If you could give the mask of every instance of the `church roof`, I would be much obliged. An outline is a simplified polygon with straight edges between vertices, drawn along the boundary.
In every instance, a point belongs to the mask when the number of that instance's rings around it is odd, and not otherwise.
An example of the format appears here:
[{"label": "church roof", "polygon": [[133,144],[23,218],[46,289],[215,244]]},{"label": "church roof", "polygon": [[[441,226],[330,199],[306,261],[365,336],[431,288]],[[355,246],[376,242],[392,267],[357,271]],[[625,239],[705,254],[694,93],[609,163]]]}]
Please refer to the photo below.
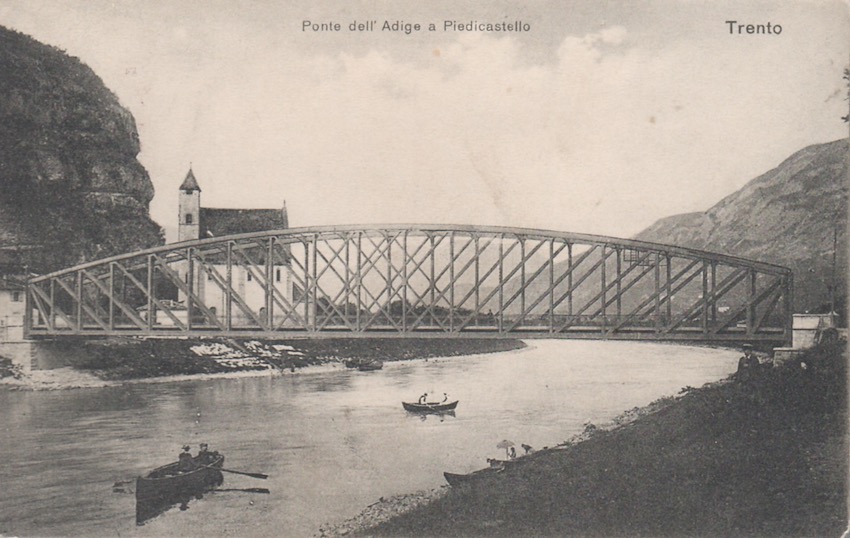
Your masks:
[{"label": "church roof", "polygon": [[200,208],[200,239],[230,235],[288,228],[287,212],[285,206],[281,209],[234,209],[212,208]]},{"label": "church roof", "polygon": [[180,190],[189,191],[201,191],[196,179],[191,168],[190,168],[183,182],[180,187]]}]

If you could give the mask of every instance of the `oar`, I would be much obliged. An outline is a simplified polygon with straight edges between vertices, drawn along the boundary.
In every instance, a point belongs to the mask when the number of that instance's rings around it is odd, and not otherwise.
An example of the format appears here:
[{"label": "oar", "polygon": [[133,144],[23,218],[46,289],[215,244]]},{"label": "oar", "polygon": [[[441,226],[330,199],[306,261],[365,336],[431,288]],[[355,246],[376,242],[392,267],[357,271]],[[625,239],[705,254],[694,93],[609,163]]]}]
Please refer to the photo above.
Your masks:
[{"label": "oar", "polygon": [[202,466],[209,469],[237,474],[244,475],[259,479],[267,479],[268,475],[260,473],[252,473],[233,470],[221,468],[210,466]]},{"label": "oar", "polygon": [[246,492],[253,493],[270,494],[270,490],[266,488],[250,488],[234,489],[216,489],[211,491],[216,492]]}]

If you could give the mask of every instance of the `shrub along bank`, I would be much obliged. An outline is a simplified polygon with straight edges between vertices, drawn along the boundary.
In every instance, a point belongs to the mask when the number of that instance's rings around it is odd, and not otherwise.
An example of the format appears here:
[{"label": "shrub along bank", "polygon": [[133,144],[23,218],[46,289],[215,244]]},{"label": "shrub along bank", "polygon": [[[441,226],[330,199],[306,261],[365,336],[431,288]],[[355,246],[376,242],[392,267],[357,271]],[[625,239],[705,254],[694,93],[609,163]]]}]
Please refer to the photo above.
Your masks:
[{"label": "shrub along bank", "polygon": [[598,429],[584,442],[522,457],[504,471],[451,490],[425,505],[359,533],[378,536],[840,536],[847,527],[847,404],[845,350],[846,342],[836,342],[810,351],[802,359],[774,368],[764,368],[752,383],[733,379],[696,389],[688,388],[671,403],[626,425],[609,430]]},{"label": "shrub along bank", "polygon": [[0,356],[0,379],[8,377],[19,379],[22,375],[22,369],[20,366],[16,365],[9,359]]}]

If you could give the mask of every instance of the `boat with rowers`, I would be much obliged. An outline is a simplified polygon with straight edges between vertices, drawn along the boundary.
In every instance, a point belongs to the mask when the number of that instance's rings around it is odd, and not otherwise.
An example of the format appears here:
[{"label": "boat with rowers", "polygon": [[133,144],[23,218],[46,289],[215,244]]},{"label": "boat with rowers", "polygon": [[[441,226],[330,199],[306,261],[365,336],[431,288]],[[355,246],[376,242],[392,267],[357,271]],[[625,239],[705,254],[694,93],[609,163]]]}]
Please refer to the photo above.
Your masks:
[{"label": "boat with rowers", "polygon": [[187,503],[192,497],[201,495],[223,483],[222,469],[224,462],[224,455],[216,452],[203,452],[193,458],[194,468],[190,470],[180,471],[181,461],[159,467],[142,476],[137,477],[135,491],[137,524],[141,524],[146,520],[166,510],[171,506],[178,503]]},{"label": "boat with rowers", "polygon": [[420,403],[402,402],[403,408],[409,412],[430,413],[438,413],[452,411],[457,407],[459,400],[454,400],[456,401],[441,403],[437,402],[427,403]]}]

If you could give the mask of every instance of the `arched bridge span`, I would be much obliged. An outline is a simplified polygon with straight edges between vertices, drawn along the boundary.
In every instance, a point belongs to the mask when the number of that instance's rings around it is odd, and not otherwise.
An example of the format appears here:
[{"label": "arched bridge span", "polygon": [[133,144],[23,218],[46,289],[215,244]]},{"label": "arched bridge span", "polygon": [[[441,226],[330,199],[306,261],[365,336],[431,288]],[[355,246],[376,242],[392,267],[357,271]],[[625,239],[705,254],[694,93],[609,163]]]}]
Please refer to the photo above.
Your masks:
[{"label": "arched bridge span", "polygon": [[388,225],[375,226],[296,228],[177,243],[96,261],[30,279],[28,283],[25,329],[30,337],[121,335],[134,336],[235,336],[276,338],[386,336],[573,338],[706,341],[790,342],[793,283],[789,268],[709,252],[610,237],[519,228],[446,225]]}]

